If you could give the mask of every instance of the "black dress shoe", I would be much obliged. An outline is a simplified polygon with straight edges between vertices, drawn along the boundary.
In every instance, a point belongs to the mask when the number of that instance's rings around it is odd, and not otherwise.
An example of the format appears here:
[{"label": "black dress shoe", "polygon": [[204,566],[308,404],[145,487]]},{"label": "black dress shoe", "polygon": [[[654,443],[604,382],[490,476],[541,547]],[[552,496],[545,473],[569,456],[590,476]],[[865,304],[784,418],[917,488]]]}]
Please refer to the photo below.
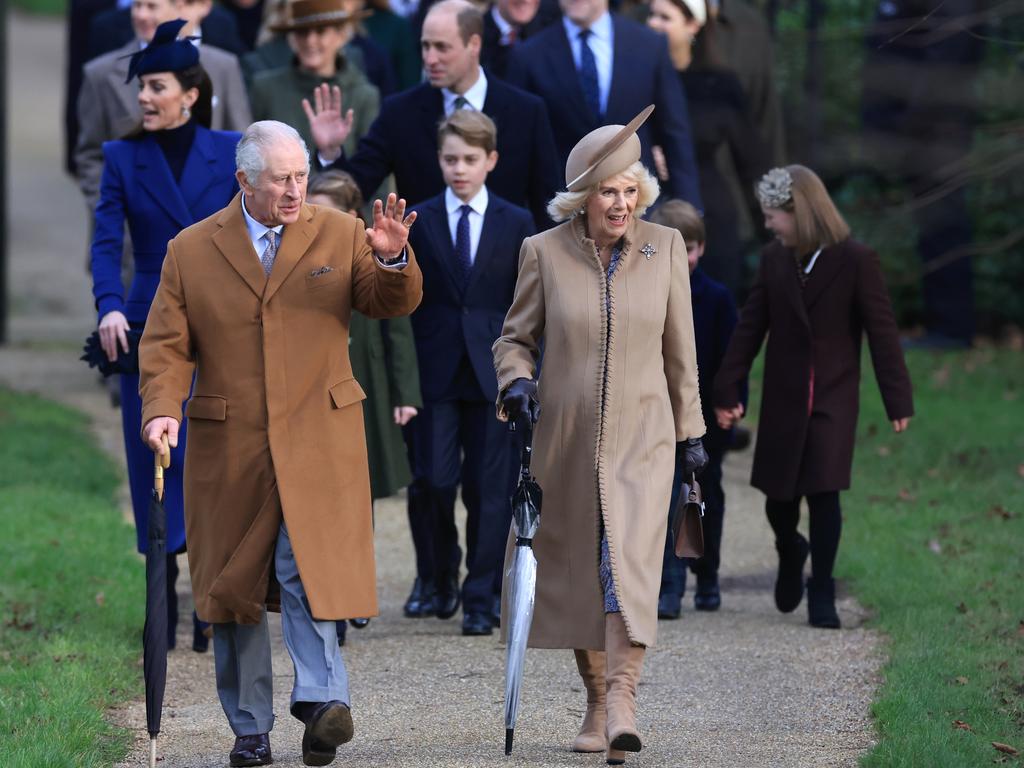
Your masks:
[{"label": "black dress shoe", "polygon": [[670,592],[659,595],[658,606],[658,619],[672,620],[679,619],[681,612],[681,596]]},{"label": "black dress shoe", "polygon": [[356,618],[354,619],[350,619],[349,622],[354,628],[359,629],[363,629],[367,627],[370,622],[370,618]]},{"label": "black dress shoe", "polygon": [[813,577],[807,580],[807,597],[808,621],[811,626],[819,628],[840,629],[840,620],[835,605],[835,597],[834,580],[830,578],[825,579]]},{"label": "black dress shoe", "polygon": [[461,602],[461,598],[457,577],[438,579],[437,589],[434,599],[434,612],[439,619],[448,620],[458,612]]},{"label": "black dress shoe", "polygon": [[229,764],[233,767],[269,765],[273,762],[271,752],[269,737],[268,733],[242,736],[236,737],[235,744],[229,755]]},{"label": "black dress shoe", "polygon": [[470,613],[464,615],[462,627],[462,634],[465,636],[488,636],[492,634],[493,630],[492,624],[489,616],[485,613]]},{"label": "black dress shoe", "polygon": [[209,645],[209,640],[212,635],[212,627],[209,623],[199,620],[195,611],[193,611],[193,635],[192,650],[198,653],[203,653],[207,652]]},{"label": "black dress shoe", "polygon": [[493,627],[498,628],[501,626],[501,594],[494,596],[492,606],[490,617]]},{"label": "black dress shoe", "polygon": [[422,618],[434,615],[434,586],[418,578],[414,582],[411,592],[404,606],[404,615],[409,618]]},{"label": "black dress shoe", "polygon": [[339,620],[335,622],[338,642],[338,647],[344,647],[346,640],[348,622],[345,620]]},{"label": "black dress shoe", "polygon": [[707,576],[697,576],[697,586],[694,598],[694,605],[696,610],[701,611],[716,611],[720,608],[721,602],[720,591],[717,574]]},{"label": "black dress shoe", "polygon": [[785,613],[791,612],[797,608],[803,598],[804,589],[803,570],[809,551],[808,541],[800,533],[794,533],[788,541],[783,542],[777,539],[776,546],[779,556],[779,563],[774,595],[776,605],[779,611]]},{"label": "black dress shoe", "polygon": [[323,703],[297,702],[292,708],[292,713],[306,724],[302,742],[303,764],[309,766],[326,766],[335,760],[337,747],[351,740],[354,734],[354,727],[349,707],[338,700]]}]

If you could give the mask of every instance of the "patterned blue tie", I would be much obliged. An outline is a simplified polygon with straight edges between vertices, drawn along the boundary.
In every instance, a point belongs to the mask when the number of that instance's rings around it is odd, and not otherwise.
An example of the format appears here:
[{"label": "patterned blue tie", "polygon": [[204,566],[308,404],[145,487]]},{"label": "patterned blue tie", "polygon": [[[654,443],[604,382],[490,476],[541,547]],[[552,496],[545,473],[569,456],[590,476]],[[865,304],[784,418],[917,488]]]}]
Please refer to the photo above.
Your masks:
[{"label": "patterned blue tie", "polygon": [[584,29],[579,33],[580,49],[580,68],[578,72],[585,100],[592,115],[597,121],[601,123],[602,116],[600,104],[600,92],[596,61],[592,50],[589,45],[588,40],[592,33],[589,29]]},{"label": "patterned blue tie", "polygon": [[472,268],[470,227],[469,216],[472,209],[469,205],[463,205],[459,208],[461,215],[456,227],[455,254],[461,274],[463,289],[468,284],[470,273]]}]

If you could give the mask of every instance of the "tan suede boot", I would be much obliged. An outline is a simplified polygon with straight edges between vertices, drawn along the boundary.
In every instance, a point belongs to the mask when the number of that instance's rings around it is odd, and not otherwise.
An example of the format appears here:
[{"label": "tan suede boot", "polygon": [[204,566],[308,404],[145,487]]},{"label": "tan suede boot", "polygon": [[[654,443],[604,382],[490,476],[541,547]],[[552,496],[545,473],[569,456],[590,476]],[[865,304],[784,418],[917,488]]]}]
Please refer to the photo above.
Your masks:
[{"label": "tan suede boot", "polygon": [[628,752],[640,752],[642,745],[636,722],[636,697],[639,678],[646,649],[642,646],[634,646],[630,642],[621,613],[606,613],[606,648],[607,666],[606,679],[607,683],[606,706],[607,715],[606,732],[609,750],[620,750]]},{"label": "tan suede boot", "polygon": [[605,734],[606,715],[605,710],[606,688],[605,675],[606,661],[604,652],[575,649],[574,653],[579,671],[587,692],[587,710],[579,732],[572,745],[572,751],[577,752],[591,753],[604,751],[607,745]]},{"label": "tan suede boot", "polygon": [[606,761],[608,765],[621,765],[625,763],[626,753],[625,751],[608,748],[606,755]]}]

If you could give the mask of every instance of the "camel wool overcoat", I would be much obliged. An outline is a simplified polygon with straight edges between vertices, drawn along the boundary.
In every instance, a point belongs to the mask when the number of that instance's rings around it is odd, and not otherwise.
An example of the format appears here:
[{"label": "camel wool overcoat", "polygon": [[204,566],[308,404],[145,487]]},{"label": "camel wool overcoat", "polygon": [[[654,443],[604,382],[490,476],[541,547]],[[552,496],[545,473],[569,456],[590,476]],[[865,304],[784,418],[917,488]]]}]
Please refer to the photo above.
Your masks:
[{"label": "camel wool overcoat", "polygon": [[625,237],[620,261],[609,282],[593,241],[585,236],[582,222],[577,218],[523,241],[514,300],[493,350],[500,394],[514,379],[535,377],[541,350],[544,356],[539,378],[540,417],[535,429],[532,467],[543,491],[542,517],[534,545],[538,565],[535,610],[529,642],[532,647],[604,649],[605,616],[598,564],[602,523],[607,536],[616,594],[631,642],[650,647],[656,639],[657,604],[677,441],[703,436],[705,429],[699,397],[687,258],[682,236],[675,230],[635,219]]},{"label": "camel wool overcoat", "polygon": [[366,397],[353,375],[348,354],[348,330],[353,308],[373,318],[407,315],[420,301],[422,278],[411,251],[404,269],[382,268],[366,243],[363,223],[332,209],[303,205],[298,222],[285,226],[271,274],[266,278],[247,231],[239,194],[225,209],[184,230],[170,242],[140,348],[143,424],[160,415],[181,420],[181,404],[195,385],[184,412],[189,421],[184,480],[186,535],[193,590],[199,618],[212,622],[256,623],[265,606],[273,607],[273,555],[280,524],[285,522],[313,617],[324,620],[371,616],[377,613],[371,503],[361,401]]}]

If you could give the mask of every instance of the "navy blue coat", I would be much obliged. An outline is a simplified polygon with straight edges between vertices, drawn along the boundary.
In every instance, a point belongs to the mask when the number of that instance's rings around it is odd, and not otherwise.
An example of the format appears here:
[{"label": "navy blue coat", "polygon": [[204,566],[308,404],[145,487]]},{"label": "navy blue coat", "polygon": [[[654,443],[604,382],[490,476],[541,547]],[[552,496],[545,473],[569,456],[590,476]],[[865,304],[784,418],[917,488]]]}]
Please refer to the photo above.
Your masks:
[{"label": "navy blue coat", "polygon": [[626,124],[651,103],[657,108],[638,133],[642,147],[642,160],[649,169],[654,169],[651,147],[657,145],[663,147],[671,179],[663,185],[668,196],[684,199],[698,208],[702,207],[685,95],[668,54],[667,44],[663,36],[631,20],[613,14],[613,71],[605,116],[600,122],[591,115],[586,104],[564,27],[561,23],[552,24],[517,47],[510,57],[507,72],[509,82],[542,97],[549,111],[559,157],[559,169],[564,169],[570,151],[583,136],[604,124]]},{"label": "navy blue coat", "polygon": [[[443,192],[445,187],[438,161],[437,126],[444,115],[442,91],[427,84],[421,84],[384,99],[378,115],[352,158],[341,157],[334,166],[352,174],[367,200],[374,194],[389,173],[394,173],[398,193],[413,206]],[[487,180],[488,188],[508,201],[531,211],[538,226],[549,226],[545,207],[560,186],[564,164],[558,159],[546,108],[541,100],[490,76],[483,110],[497,125],[498,164]]]},{"label": "navy blue coat", "polygon": [[535,232],[530,212],[498,197],[489,189],[489,199],[476,256],[466,289],[462,291],[443,193],[416,207],[419,217],[410,232],[410,242],[423,275],[423,299],[411,317],[420,370],[421,389],[425,402],[436,402],[450,393],[461,363],[467,355],[484,399],[493,402],[497,396],[497,383],[491,346],[500,335],[506,314],[513,300],[518,271],[519,252],[523,240]]},{"label": "navy blue coat", "polygon": [[[737,322],[737,311],[734,299],[725,286],[709,277],[698,267],[690,276],[691,298],[699,380],[699,389],[703,415],[708,430],[705,440],[715,443],[714,447],[723,448],[726,432],[718,428],[713,406],[713,382],[724,357],[731,336]],[[746,384],[742,388],[742,402],[746,402]]]},{"label": "navy blue coat", "polygon": [[[175,179],[160,147],[152,137],[108,142],[103,145],[104,163],[99,203],[96,209],[91,258],[94,294],[100,319],[110,311],[121,311],[134,326],[145,322],[160,279],[161,269],[169,241],[185,228],[223,209],[239,190],[235,174],[234,152],[241,134],[197,128],[179,183]],[[141,401],[138,391],[138,374],[121,376],[122,421],[130,486],[139,552],[147,551],[148,506],[152,483],[153,455],[141,440]],[[167,515],[167,544],[169,553],[183,549],[185,542],[182,481],[184,464],[185,424],[181,424],[178,447],[171,451],[171,468],[165,472],[165,508]],[[134,277],[126,300],[121,275],[124,227],[126,220],[130,231],[134,258]]]}]

